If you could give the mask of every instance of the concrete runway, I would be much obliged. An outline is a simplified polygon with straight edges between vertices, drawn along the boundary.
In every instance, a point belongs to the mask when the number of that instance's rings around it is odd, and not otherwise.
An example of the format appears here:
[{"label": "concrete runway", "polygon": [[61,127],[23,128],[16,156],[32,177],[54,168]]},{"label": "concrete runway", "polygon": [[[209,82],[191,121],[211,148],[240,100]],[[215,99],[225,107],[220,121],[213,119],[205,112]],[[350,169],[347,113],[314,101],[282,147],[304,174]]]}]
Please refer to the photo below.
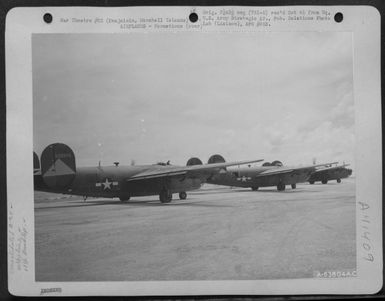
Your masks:
[{"label": "concrete runway", "polygon": [[303,278],[313,277],[314,272],[354,270],[356,266],[355,227],[355,182],[352,177],[339,184],[333,181],[326,185],[318,184],[298,184],[295,190],[288,188],[283,192],[277,192],[275,187],[263,188],[256,192],[246,189],[231,189],[227,187],[204,185],[203,189],[188,193],[188,200],[180,201],[175,193],[173,202],[161,205],[157,196],[134,198],[127,203],[109,199],[89,199],[84,203],[82,198],[39,192],[35,192],[35,215],[36,281],[116,281],[139,280],[222,280],[237,279],[241,280],[264,279]]}]

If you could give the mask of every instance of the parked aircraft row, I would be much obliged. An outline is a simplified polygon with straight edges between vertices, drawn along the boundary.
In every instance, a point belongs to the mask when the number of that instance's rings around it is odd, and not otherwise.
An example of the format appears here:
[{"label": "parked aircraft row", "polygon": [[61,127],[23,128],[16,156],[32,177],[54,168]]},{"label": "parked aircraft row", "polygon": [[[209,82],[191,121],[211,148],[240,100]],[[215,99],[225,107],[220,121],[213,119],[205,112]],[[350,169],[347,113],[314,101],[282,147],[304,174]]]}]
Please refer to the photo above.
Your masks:
[{"label": "parked aircraft row", "polygon": [[55,143],[46,147],[39,158],[34,151],[34,184],[35,190],[83,196],[84,198],[91,197],[99,197],[118,198],[122,201],[126,201],[135,196],[159,195],[160,202],[165,203],[172,201],[172,193],[179,193],[179,199],[186,199],[188,191],[199,189],[205,183],[239,187],[249,187],[257,191],[259,187],[276,186],[279,191],[285,190],[286,184],[296,189],[296,184],[308,181],[313,184],[316,180],[326,184],[328,180],[335,179],[339,182],[344,178],[352,174],[352,170],[344,168],[346,165],[331,167],[338,162],[314,165],[293,167],[285,167],[280,161],[266,162],[261,166],[252,166],[251,163],[260,162],[264,159],[258,159],[233,162],[226,162],[222,156],[217,154],[210,157],[206,165],[201,160],[195,157],[188,160],[186,166],[177,166],[166,163],[160,163],[149,165],[123,166],[116,162],[111,166],[76,167],[75,156],[71,148],[61,143]]}]

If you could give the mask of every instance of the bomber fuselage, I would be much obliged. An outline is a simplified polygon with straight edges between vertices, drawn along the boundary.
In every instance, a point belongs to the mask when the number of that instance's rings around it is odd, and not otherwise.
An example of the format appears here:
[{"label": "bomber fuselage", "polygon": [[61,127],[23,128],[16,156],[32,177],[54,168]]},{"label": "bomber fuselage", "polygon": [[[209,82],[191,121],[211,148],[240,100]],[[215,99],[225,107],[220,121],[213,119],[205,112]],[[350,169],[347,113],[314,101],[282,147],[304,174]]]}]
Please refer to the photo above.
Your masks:
[{"label": "bomber fuselage", "polygon": [[340,166],[342,167],[337,168],[329,169],[322,170],[322,169],[315,172],[309,177],[308,181],[312,184],[315,182],[320,181],[326,185],[327,181],[333,180],[337,180],[337,182],[341,182],[341,179],[349,177],[352,173],[352,169],[347,168]]},{"label": "bomber fuselage", "polygon": [[[260,167],[252,167],[230,168],[227,169],[227,172],[217,174],[213,176],[207,180],[208,183],[222,185],[240,187],[255,187],[253,188],[276,186],[280,185],[281,183],[285,185],[294,185],[298,183],[306,182],[311,173],[307,169],[306,171],[302,170],[295,171],[289,174],[285,173],[279,174],[274,174],[261,176],[262,173],[266,171],[278,171],[283,168],[279,166],[262,166]],[[290,167],[285,167],[286,170]]]},{"label": "bomber fuselage", "polygon": [[[35,188],[38,190],[76,195],[98,197],[123,197],[154,195],[159,194],[161,190],[165,187],[173,193],[192,190],[199,189],[202,183],[200,179],[182,178],[157,178],[138,181],[128,181],[129,178],[135,175],[146,171],[163,169],[165,166],[154,164],[156,165],[120,166],[107,166],[85,167],[78,167],[73,180],[66,188],[50,188],[45,185],[43,181],[35,176]],[[172,166],[167,165],[167,170],[172,169]]]}]

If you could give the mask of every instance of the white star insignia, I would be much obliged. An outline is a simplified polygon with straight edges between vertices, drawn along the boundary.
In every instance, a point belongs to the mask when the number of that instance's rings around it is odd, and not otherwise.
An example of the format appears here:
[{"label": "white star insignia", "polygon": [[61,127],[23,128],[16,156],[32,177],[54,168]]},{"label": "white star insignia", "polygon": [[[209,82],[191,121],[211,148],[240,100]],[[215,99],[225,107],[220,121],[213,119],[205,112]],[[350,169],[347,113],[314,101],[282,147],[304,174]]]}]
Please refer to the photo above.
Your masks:
[{"label": "white star insignia", "polygon": [[109,181],[109,180],[107,177],[104,182],[98,182],[94,185],[97,187],[102,187],[103,185],[103,190],[109,189],[111,190],[115,185],[115,187],[119,185],[119,182],[117,181]]},{"label": "white star insignia", "polygon": [[106,178],[105,182],[100,183],[105,187],[102,189],[106,190],[107,188],[110,189],[111,189],[111,186],[112,182],[109,182],[107,178]]}]

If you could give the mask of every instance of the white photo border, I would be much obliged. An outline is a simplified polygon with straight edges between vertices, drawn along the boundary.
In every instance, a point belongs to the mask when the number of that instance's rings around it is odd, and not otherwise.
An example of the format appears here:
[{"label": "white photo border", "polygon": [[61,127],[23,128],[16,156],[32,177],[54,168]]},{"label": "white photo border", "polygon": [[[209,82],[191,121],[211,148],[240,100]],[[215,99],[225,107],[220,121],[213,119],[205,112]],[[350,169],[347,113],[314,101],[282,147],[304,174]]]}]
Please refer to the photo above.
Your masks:
[{"label": "white photo border", "polygon": [[[199,15],[204,9],[218,10],[223,8],[245,10],[257,7],[133,7],[121,8],[71,7],[50,7],[14,8],[8,12],[6,20],[6,65],[7,191],[8,225],[8,274],[9,290],[11,294],[20,296],[55,295],[67,296],[82,295],[130,295],[134,296],[189,295],[238,295],[329,294],[372,294],[378,292],[382,287],[383,264],[382,251],[382,174],[381,85],[380,14],[376,8],[369,6],[283,6],[279,9],[326,9],[332,13],[342,12],[344,16],[343,22],[337,24],[333,19],[329,22],[311,22],[275,23],[267,29],[263,27],[248,29],[252,31],[344,31],[353,33],[354,87],[356,139],[356,211],[357,277],[332,279],[309,279],[226,281],[144,281],[112,282],[35,282],[34,215],[33,166],[32,151],[33,147],[32,74],[32,33],[129,33],[129,31],[101,24],[44,23],[42,16],[49,11],[57,20],[62,17],[95,18],[107,14],[116,17],[128,15],[136,17],[185,17],[193,11]],[[25,258],[19,258],[16,248],[18,241],[24,248]],[[216,33],[225,30],[237,31],[242,29],[220,27],[212,31]],[[152,29],[151,32],[160,31],[167,31],[171,29]],[[206,32],[198,28],[190,28],[196,32]],[[276,7],[263,7],[263,9],[270,10]]]}]

